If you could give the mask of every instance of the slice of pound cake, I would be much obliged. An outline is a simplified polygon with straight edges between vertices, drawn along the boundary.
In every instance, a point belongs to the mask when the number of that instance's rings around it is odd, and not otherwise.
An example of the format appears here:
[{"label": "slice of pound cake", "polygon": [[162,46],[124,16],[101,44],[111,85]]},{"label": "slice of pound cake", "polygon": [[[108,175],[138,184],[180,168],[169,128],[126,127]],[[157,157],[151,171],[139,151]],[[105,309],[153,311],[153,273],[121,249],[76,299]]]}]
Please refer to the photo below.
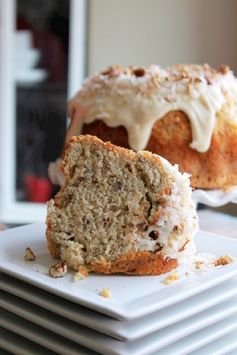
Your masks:
[{"label": "slice of pound cake", "polygon": [[158,275],[176,268],[179,264],[179,260],[194,252],[193,237],[197,227],[197,217],[194,205],[192,201],[188,175],[180,173],[177,168],[163,158],[146,151],[137,152],[106,143],[95,137],[87,135],[72,137],[65,150],[61,168],[64,174],[65,182],[55,197],[49,202],[47,220],[47,233],[48,247],[53,257],[59,257],[70,267],[78,271],[82,265],[87,271],[107,274],[118,273],[145,275]]}]

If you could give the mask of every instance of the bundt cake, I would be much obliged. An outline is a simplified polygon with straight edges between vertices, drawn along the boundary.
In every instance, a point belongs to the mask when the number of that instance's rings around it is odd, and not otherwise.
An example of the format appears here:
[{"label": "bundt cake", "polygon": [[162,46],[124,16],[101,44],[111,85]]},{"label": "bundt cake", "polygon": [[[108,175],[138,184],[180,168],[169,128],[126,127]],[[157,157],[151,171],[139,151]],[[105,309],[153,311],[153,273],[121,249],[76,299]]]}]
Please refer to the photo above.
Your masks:
[{"label": "bundt cake", "polygon": [[212,189],[224,189],[237,184],[237,80],[226,65],[216,69],[206,65],[175,65],[164,70],[155,65],[145,68],[113,66],[99,74],[86,79],[81,89],[69,103],[68,110],[71,122],[67,135],[67,140],[73,135],[81,133],[95,135],[102,139],[124,147],[131,148],[136,151],[145,149],[164,157],[173,164],[178,163],[181,172],[188,172],[191,176],[191,186],[195,188]]},{"label": "bundt cake", "polygon": [[48,203],[47,224],[47,240],[49,249],[53,257],[59,257],[70,267],[78,271],[82,265],[89,272],[109,274],[114,273],[120,273],[142,275],[158,275],[176,268],[180,260],[187,257],[194,252],[193,237],[197,227],[197,217],[194,205],[191,198],[191,189],[188,175],[180,173],[177,168],[163,158],[146,151],[135,152],[131,150],[119,147],[89,135],[79,135],[71,138],[66,147],[61,166],[64,177],[64,184],[54,198]]}]

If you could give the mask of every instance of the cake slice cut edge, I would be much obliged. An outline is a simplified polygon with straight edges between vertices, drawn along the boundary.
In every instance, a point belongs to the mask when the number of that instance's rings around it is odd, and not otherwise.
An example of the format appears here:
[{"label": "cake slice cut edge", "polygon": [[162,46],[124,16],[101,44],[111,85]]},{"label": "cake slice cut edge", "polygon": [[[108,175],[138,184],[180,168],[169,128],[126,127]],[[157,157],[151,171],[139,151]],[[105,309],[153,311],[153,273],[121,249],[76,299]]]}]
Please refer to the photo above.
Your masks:
[{"label": "cake slice cut edge", "polygon": [[159,275],[172,270],[178,266],[181,260],[194,253],[194,247],[193,238],[197,228],[197,216],[194,204],[191,197],[191,191],[188,174],[180,174],[177,168],[161,157],[146,151],[137,152],[116,146],[89,135],[72,136],[65,150],[61,168],[64,174],[65,181],[60,190],[48,205],[46,236],[50,253],[55,257],[60,257],[70,267],[77,271],[82,265],[90,272],[108,274],[119,273],[137,275]]}]

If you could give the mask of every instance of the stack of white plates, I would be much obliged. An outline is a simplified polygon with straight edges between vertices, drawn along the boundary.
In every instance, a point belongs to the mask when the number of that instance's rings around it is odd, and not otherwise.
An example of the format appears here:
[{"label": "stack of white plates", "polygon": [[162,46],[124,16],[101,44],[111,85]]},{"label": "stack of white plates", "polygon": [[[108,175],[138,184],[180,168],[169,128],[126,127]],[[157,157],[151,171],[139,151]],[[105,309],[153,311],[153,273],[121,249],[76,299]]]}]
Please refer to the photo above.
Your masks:
[{"label": "stack of white plates", "polygon": [[[44,224],[36,224],[0,232],[0,349],[18,354],[91,354],[95,353],[110,354],[159,354],[163,355],[194,354],[219,354],[237,353],[237,309],[237,262],[206,271],[191,273],[180,267],[176,272],[180,275],[180,279],[169,285],[163,284],[167,275],[146,277],[122,276],[107,276],[91,275],[83,280],[74,281],[73,274],[68,274],[65,278],[53,279],[48,276],[48,267],[56,262],[49,255],[46,246]],[[237,257],[237,240],[204,232],[199,232],[196,238],[198,251],[212,253],[218,256],[228,254]],[[33,263],[24,261],[25,248],[30,246],[37,258]],[[100,291],[106,288],[111,289],[111,299],[100,296]]]},{"label": "stack of white plates", "polygon": [[47,71],[40,68],[36,68],[39,62],[41,57],[41,53],[39,49],[33,47],[33,33],[29,30],[19,30],[14,33],[14,59],[15,79],[18,84],[24,85],[28,85],[37,83],[43,81],[47,78]]}]

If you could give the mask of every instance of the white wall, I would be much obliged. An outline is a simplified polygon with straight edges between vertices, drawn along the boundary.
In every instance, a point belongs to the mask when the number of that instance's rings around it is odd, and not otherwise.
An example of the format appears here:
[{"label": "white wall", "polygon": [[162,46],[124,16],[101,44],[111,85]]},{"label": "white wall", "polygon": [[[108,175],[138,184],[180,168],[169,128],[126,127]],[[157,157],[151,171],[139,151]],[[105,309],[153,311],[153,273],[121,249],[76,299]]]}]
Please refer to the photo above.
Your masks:
[{"label": "white wall", "polygon": [[147,65],[155,63],[165,66],[176,63],[209,63],[215,66],[227,64],[237,72],[237,0],[89,0],[88,70],[89,74],[96,72],[113,63],[120,63],[124,65]]}]

